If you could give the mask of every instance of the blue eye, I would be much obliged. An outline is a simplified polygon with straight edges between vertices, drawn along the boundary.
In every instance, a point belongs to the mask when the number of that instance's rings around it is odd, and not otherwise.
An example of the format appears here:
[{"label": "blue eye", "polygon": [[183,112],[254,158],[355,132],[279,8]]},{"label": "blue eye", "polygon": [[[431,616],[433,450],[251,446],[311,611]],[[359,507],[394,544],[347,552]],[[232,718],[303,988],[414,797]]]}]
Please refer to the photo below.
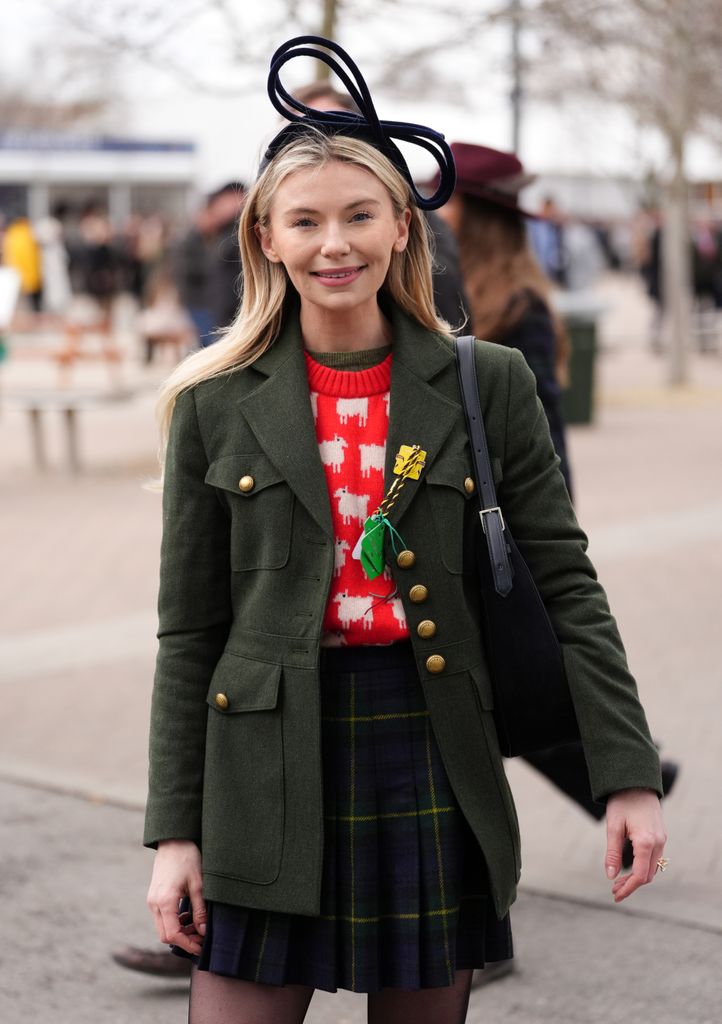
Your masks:
[{"label": "blue eye", "polygon": [[352,221],[358,218],[362,218],[363,220],[372,219],[372,214],[366,211],[360,211],[353,215]]},{"label": "blue eye", "polygon": [[292,225],[292,227],[302,227],[313,226],[313,221],[309,218],[305,217],[295,221]]}]

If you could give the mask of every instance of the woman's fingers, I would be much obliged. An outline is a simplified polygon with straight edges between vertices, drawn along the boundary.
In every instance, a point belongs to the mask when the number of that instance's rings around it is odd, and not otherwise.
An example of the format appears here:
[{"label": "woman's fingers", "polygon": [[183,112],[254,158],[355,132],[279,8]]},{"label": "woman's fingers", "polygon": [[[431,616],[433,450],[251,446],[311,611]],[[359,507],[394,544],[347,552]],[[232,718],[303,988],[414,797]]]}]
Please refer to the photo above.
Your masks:
[{"label": "woman's fingers", "polygon": [[[159,900],[158,908],[161,920],[161,928],[162,932],[161,941],[170,945],[176,945],[190,953],[199,955],[201,947],[201,940],[192,925],[182,925],[178,910],[179,899],[169,896]],[[190,934],[185,930],[192,929]]]},{"label": "woman's fingers", "polygon": [[[205,931],[206,909],[202,896],[202,880],[200,854],[196,845],[189,841],[168,840],[160,843],[156,855],[147,901],[153,917],[160,942],[177,946],[197,956],[201,948],[202,936]],[[187,894],[190,898],[193,914],[179,913],[180,900]]]},{"label": "woman's fingers", "polygon": [[192,909],[192,919],[194,927],[200,936],[205,936],[207,915],[205,903],[202,896],[202,886],[201,879],[197,878],[189,888],[189,893]]},{"label": "woman's fingers", "polygon": [[[612,893],[616,903],[627,898],[643,885],[649,884],[653,879],[657,870],[657,861],[661,857],[667,837],[661,815],[658,798],[654,793],[644,790],[628,790],[614,794],[607,803],[607,852],[605,862],[609,878],[614,878]],[[634,858],[631,872],[622,876],[618,874],[621,858],[622,846],[625,835],[629,836],[633,846]]]},{"label": "woman's fingers", "polygon": [[625,829],[622,819],[608,815],[607,820],[607,847],[605,855],[605,870],[608,878],[612,879],[618,876],[622,861],[622,852],[625,835]]}]

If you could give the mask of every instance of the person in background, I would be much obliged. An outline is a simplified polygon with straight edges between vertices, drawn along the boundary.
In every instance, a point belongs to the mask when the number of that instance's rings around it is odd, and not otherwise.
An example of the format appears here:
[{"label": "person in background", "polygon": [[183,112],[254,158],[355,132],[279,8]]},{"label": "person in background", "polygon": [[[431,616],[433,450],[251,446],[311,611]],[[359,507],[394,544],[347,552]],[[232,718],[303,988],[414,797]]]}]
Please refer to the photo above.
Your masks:
[{"label": "person in background", "polygon": [[194,326],[200,348],[204,348],[213,341],[212,335],[214,324],[208,294],[208,278],[210,271],[210,248],[212,233],[212,218],[207,198],[195,213],[192,225],[180,241],[173,255],[173,271],[180,299]]},{"label": "person in background", "polygon": [[237,233],[238,218],[242,207],[245,188],[242,183],[229,183],[209,194],[196,213],[193,225],[179,244],[174,257],[174,274],[180,297],[196,329],[199,346],[203,349],[215,341],[217,331],[227,326],[235,316],[241,294],[240,261]]},{"label": "person in background", "polygon": [[581,217],[569,216],[565,225],[564,239],[566,258],[565,286],[570,291],[583,291],[591,288],[599,277],[609,266],[608,257],[600,241],[598,233],[593,226]]},{"label": "person in background", "polygon": [[453,232],[458,244],[460,265],[469,305],[471,331],[479,338],[520,349],[536,377],[538,394],[543,404],[567,489],[572,494],[571,473],[567,456],[561,404],[561,390],[567,379],[570,348],[564,327],[549,303],[551,284],[536,260],[528,242],[525,221],[530,215],[519,206],[518,192],[532,180],[515,155],[478,145],[454,142],[451,147],[457,166],[457,183],[453,196],[438,212]]},{"label": "person in background", "polygon": [[215,330],[221,330],[228,326],[236,316],[242,291],[242,282],[240,252],[238,238],[238,223],[245,196],[246,188],[243,182],[230,182],[212,192],[208,198],[208,212],[211,232],[209,248],[209,259],[207,280],[208,302]]},{"label": "person in background", "polygon": [[[468,296],[472,332],[478,337],[520,350],[534,373],[539,397],[548,419],[551,436],[570,498],[572,485],[561,405],[561,390],[566,381],[570,347],[564,327],[550,305],[551,284],[531,251],[525,223],[537,219],[519,205],[519,191],[533,180],[515,155],[479,145],[452,143],[458,178],[453,196],[438,212],[455,233],[465,288]],[[603,820],[606,808],[592,799],[586,762],[581,742],[532,753],[524,758],[595,820]],[[678,773],[678,764],[668,761],[661,762],[664,795],[669,794]],[[496,965],[481,978],[487,982],[512,970],[512,961]],[[624,845],[623,866],[631,866],[631,847]]]},{"label": "person in background", "polygon": [[23,213],[16,212],[9,215],[2,242],[2,264],[15,270],[19,274],[21,285],[21,293],[29,303],[34,312],[40,312],[42,301],[42,258],[41,251],[28,217]]},{"label": "person in background", "polygon": [[128,217],[118,237],[117,242],[122,270],[122,288],[133,296],[139,304],[143,302],[147,287],[157,271],[164,268],[167,245],[168,226],[163,216],[159,212],[144,214],[135,212]]},{"label": "person in background", "polygon": [[118,287],[119,260],[114,247],[113,231],[107,211],[94,202],[85,205],[78,226],[84,282],[84,291],[96,301],[107,321],[110,316],[110,307]]},{"label": "person in background", "polygon": [[543,201],[540,216],[529,221],[528,231],[533,251],[546,276],[557,285],[562,287],[566,286],[567,257],[563,216],[552,196],[546,196]]},{"label": "person in background", "polygon": [[35,226],[36,238],[41,248],[43,288],[42,303],[44,311],[52,314],[61,315],[66,313],[72,300],[72,291],[69,268],[69,254],[65,239],[65,225],[69,212],[68,206],[63,203],[56,203],[48,216],[41,219]]}]

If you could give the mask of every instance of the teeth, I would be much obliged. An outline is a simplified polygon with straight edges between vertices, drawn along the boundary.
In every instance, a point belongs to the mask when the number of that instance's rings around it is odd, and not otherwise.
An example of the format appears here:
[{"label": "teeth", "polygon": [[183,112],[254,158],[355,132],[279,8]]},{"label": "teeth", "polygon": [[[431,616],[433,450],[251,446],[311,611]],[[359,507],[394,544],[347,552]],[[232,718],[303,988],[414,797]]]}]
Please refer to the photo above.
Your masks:
[{"label": "teeth", "polygon": [[322,276],[333,279],[337,279],[345,277],[350,276],[356,271],[352,270],[347,272],[342,273],[334,274],[321,273],[321,277]]}]

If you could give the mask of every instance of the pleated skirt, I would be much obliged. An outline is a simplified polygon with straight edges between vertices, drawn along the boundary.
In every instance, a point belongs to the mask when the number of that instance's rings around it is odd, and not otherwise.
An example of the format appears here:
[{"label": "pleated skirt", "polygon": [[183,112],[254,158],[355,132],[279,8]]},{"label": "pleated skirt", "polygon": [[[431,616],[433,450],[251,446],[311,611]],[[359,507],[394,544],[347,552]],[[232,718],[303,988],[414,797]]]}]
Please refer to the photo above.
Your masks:
[{"label": "pleated skirt", "polygon": [[325,827],[320,917],[308,917],[209,902],[206,934],[197,967],[224,975],[273,985],[298,984],[330,991],[374,992],[386,987],[412,990],[452,985],[457,969],[477,968],[513,955],[509,917],[497,920],[491,901],[485,860],[454,796],[435,741],[410,642],[406,641],[389,646],[335,648],[321,652],[322,742]]}]

